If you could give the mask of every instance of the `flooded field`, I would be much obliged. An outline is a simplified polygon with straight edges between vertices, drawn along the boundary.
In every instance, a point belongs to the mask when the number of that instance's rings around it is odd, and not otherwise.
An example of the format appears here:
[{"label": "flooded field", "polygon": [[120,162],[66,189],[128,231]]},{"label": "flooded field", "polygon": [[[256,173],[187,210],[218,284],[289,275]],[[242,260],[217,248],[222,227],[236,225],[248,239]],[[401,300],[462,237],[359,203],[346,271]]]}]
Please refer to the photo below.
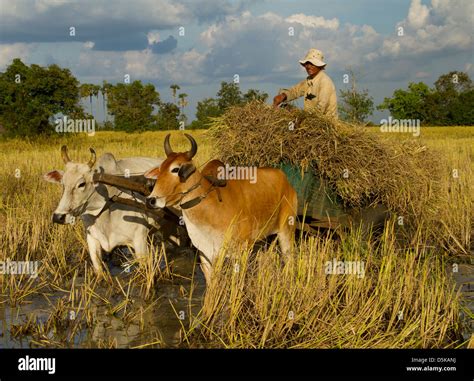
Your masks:
[{"label": "flooded field", "polygon": [[[92,326],[75,326],[75,321],[82,318],[80,308],[65,308],[57,319],[59,324],[55,325],[54,329],[47,331],[48,321],[51,317],[51,309],[58,306],[66,295],[70,295],[69,291],[45,288],[20,305],[12,306],[5,303],[0,304],[0,348],[24,348],[49,346],[58,347],[94,348],[98,347],[129,348],[148,348],[177,347],[181,345],[185,329],[189,326],[190,314],[197,315],[202,306],[202,300],[205,288],[205,283],[202,273],[195,265],[192,249],[182,253],[169,264],[173,268],[175,280],[159,281],[154,287],[152,301],[144,299],[138,289],[133,288],[125,295],[118,293],[110,293],[109,285],[101,285],[95,288],[98,297],[87,307],[93,319]],[[115,253],[108,263],[109,269],[116,282],[128,285],[133,278],[133,268],[127,272],[119,264],[121,257]],[[83,276],[74,278],[74,289],[77,294],[85,284]],[[46,329],[42,336],[39,327]]]},{"label": "flooded field", "polygon": [[474,264],[464,264],[459,267],[459,272],[453,274],[457,286],[459,287],[462,294],[462,298],[461,303],[463,307],[460,318],[462,325],[462,331],[463,339],[469,342],[465,345],[470,348],[474,348]]}]

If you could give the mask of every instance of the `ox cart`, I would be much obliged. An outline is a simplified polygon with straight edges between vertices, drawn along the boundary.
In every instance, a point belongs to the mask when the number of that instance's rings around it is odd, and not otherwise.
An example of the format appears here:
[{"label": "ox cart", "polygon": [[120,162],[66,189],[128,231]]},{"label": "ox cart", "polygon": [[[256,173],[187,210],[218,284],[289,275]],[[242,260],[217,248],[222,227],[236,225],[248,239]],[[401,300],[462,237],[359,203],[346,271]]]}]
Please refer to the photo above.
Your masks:
[{"label": "ox cart", "polygon": [[305,170],[295,165],[288,163],[281,163],[280,168],[286,175],[298,195],[298,215],[300,223],[300,230],[311,232],[322,229],[339,230],[343,230],[350,227],[361,227],[364,231],[368,231],[375,227],[382,226],[389,214],[387,208],[380,204],[364,208],[347,208],[323,178],[319,176],[310,169]]},{"label": "ox cart", "polygon": [[[309,170],[304,171],[301,167],[286,163],[282,163],[280,167],[298,194],[298,230],[313,234],[320,230],[335,230],[339,232],[352,226],[360,226],[366,232],[373,227],[382,225],[388,216],[388,211],[384,206],[380,205],[360,209],[356,208],[346,208],[324,180]],[[142,175],[126,177],[100,173],[94,173],[93,181],[113,186],[129,194],[137,196],[132,199],[117,196],[113,196],[110,201],[136,207],[142,210],[149,215],[157,219],[164,219],[179,226],[180,222],[181,212],[175,208],[151,209],[146,206],[143,198],[150,194],[153,188],[155,180],[146,178]],[[212,183],[219,184],[219,180]]]}]

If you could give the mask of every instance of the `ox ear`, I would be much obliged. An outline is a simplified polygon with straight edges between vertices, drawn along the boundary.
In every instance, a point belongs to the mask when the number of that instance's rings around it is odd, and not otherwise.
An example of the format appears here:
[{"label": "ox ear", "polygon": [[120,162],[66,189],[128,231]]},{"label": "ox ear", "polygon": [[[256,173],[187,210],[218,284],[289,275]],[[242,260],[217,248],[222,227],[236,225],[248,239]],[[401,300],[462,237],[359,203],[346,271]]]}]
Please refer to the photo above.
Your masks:
[{"label": "ox ear", "polygon": [[53,170],[43,175],[43,179],[46,181],[54,183],[61,184],[64,172],[60,170]]},{"label": "ox ear", "polygon": [[145,172],[144,176],[149,179],[157,179],[158,176],[160,172],[160,168],[158,167],[151,169],[146,172]]},{"label": "ox ear", "polygon": [[187,163],[182,165],[179,170],[178,175],[180,179],[180,182],[184,182],[196,171],[196,167],[191,163]]}]

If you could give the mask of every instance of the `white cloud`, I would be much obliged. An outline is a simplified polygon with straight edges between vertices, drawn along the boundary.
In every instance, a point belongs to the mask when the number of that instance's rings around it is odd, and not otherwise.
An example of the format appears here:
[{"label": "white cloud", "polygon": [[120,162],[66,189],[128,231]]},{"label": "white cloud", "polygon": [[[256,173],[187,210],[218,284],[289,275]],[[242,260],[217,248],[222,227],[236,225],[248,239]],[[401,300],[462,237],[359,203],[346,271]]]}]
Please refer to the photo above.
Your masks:
[{"label": "white cloud", "polygon": [[17,43],[12,44],[0,44],[0,70],[5,69],[11,63],[14,58],[20,58],[23,62],[28,59],[32,46],[31,44]]},{"label": "white cloud", "polygon": [[156,30],[152,30],[148,32],[147,35],[148,44],[151,45],[160,41],[160,35],[158,31]]},{"label": "white cloud", "polygon": [[325,28],[333,30],[337,30],[339,26],[339,20],[335,18],[331,19],[325,19],[324,17],[316,16],[311,16],[300,13],[298,14],[294,14],[284,20],[290,23],[298,23],[306,27],[313,28]]},{"label": "white cloud", "polygon": [[88,49],[92,49],[95,45],[96,44],[92,41],[87,41],[83,44],[84,48]]},{"label": "white cloud", "polygon": [[[404,37],[380,35],[372,26],[343,23],[337,18],[327,19],[321,16],[298,13],[286,17],[273,12],[255,15],[248,11],[232,14],[207,23],[200,35],[190,37],[197,39],[193,49],[185,51],[180,47],[164,54],[158,55],[150,47],[160,41],[160,27],[151,26],[143,30],[144,46],[137,50],[125,50],[122,39],[118,41],[125,51],[108,50],[98,51],[100,40],[84,41],[76,59],[59,54],[54,56],[60,65],[70,67],[75,74],[88,81],[101,80],[121,81],[127,72],[134,79],[154,80],[163,83],[177,82],[181,85],[216,82],[230,80],[234,74],[239,74],[244,81],[269,81],[289,83],[304,77],[305,73],[297,61],[312,47],[322,50],[328,63],[328,72],[339,74],[349,67],[370,73],[370,80],[416,77],[427,78],[428,73],[436,73],[432,68],[424,67],[424,62],[432,62],[434,58],[472,51],[473,0],[459,0],[455,7],[447,0],[433,0],[426,6],[419,0],[412,0],[405,19],[400,21],[396,26],[404,26],[405,33]],[[144,23],[152,20],[155,26],[165,17],[170,17],[171,23],[181,24],[192,19],[193,8],[186,1],[180,5],[164,0],[141,0],[136,7],[126,3],[113,9],[104,7],[104,0],[98,0],[96,7],[81,7],[79,17],[93,14],[91,24],[101,17],[117,20],[123,18],[133,23],[143,17]],[[0,65],[10,61],[13,56],[27,57],[31,53],[27,44],[0,45]],[[9,12],[15,15],[14,20],[24,16],[22,2],[16,2],[7,7]],[[212,11],[212,1],[200,0],[207,8],[202,10],[205,15]],[[51,0],[39,2],[46,13],[52,8]],[[288,30],[290,26],[295,28],[295,35],[290,37]],[[459,62],[459,70],[464,66],[464,62]]]},{"label": "white cloud", "polygon": [[472,51],[473,39],[472,29],[474,24],[474,2],[470,0],[458,0],[455,5],[447,0],[432,0],[431,6],[422,5],[420,0],[412,0],[406,19],[396,25],[404,27],[404,35],[386,38],[383,44],[382,54],[391,57],[421,56],[438,53]]},{"label": "white cloud", "polygon": [[412,0],[408,13],[408,17],[407,18],[409,23],[411,27],[415,28],[419,28],[423,26],[427,21],[430,13],[429,8],[425,5],[421,4],[421,0]]},{"label": "white cloud", "polygon": [[52,8],[60,7],[71,2],[70,0],[35,0],[34,4],[34,8],[39,12],[43,13]]},{"label": "white cloud", "polygon": [[[209,77],[228,78],[236,73],[249,78],[272,79],[281,80],[286,77],[299,78],[304,73],[297,61],[311,48],[317,48],[323,51],[329,70],[341,70],[348,66],[363,65],[376,59],[378,55],[375,51],[381,43],[382,37],[369,25],[360,25],[345,24],[341,27],[339,19],[328,19],[318,16],[295,14],[285,18],[275,13],[271,12],[256,16],[247,11],[239,17],[228,18],[221,22],[212,24],[199,35],[207,50],[202,70]],[[288,27],[294,27],[294,35],[290,35]]]},{"label": "white cloud", "polygon": [[120,33],[142,36],[150,30],[159,30],[172,29],[185,25],[206,20],[210,22],[232,13],[242,5],[242,0],[238,1],[222,0],[215,1],[205,0],[181,1],[167,0],[138,0],[130,1],[118,0],[114,1],[106,0],[24,0],[18,1],[0,0],[0,12],[2,20],[0,24],[0,42],[37,42],[68,41],[68,35],[62,31],[74,25],[78,31],[76,40],[84,42],[88,40],[94,40],[99,47],[99,36],[101,40],[114,39]]},{"label": "white cloud", "polygon": [[[161,84],[166,83],[176,82],[182,85],[198,84],[205,81],[204,77],[197,72],[198,68],[202,66],[204,55],[193,49],[185,52],[175,52],[171,53],[166,56],[153,54],[152,49],[147,48],[141,51],[126,51],[122,52],[106,51],[84,50],[80,52],[78,59],[74,61],[71,68],[74,74],[82,78],[86,78],[90,82],[101,81],[105,79],[111,82],[119,82],[123,81],[124,75],[129,74],[131,82],[138,79],[153,80]],[[100,61],[100,65],[96,64]]]}]

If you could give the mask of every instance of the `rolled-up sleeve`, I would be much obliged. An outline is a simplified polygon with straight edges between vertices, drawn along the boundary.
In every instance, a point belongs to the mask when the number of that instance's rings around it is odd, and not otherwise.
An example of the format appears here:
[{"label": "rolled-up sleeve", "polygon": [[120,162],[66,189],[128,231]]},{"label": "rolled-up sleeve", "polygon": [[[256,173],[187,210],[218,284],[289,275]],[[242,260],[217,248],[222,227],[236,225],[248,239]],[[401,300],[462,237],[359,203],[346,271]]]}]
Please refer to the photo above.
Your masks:
[{"label": "rolled-up sleeve", "polygon": [[300,97],[304,95],[307,87],[306,79],[293,86],[291,89],[284,91],[287,97],[286,101],[291,101]]}]

